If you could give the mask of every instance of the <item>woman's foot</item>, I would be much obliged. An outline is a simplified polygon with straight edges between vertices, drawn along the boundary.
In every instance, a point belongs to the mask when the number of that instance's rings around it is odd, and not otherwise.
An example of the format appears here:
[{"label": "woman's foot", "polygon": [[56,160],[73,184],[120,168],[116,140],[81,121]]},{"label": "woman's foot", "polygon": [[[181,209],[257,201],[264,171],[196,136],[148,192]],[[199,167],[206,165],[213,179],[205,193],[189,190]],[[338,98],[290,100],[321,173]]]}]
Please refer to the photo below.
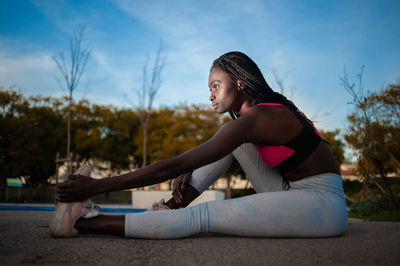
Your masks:
[{"label": "woman's foot", "polygon": [[188,185],[182,193],[183,197],[180,202],[181,203],[177,203],[174,197],[173,197],[167,201],[166,203],[164,199],[163,199],[158,202],[153,203],[153,206],[147,211],[155,211],[162,210],[175,209],[184,208],[188,206],[193,200],[197,198],[200,194],[195,188],[190,185]]},{"label": "woman's foot", "polygon": [[55,237],[72,237],[77,235],[78,233],[74,226],[76,221],[81,217],[88,213],[88,209],[85,207],[83,202],[79,202],[65,203],[59,202],[56,206],[56,210],[52,219],[50,223],[50,234]]},{"label": "woman's foot", "polygon": [[[67,203],[61,202],[57,203],[56,210],[52,219],[50,223],[50,235],[57,237],[69,237],[76,236],[79,232],[74,228],[76,222],[80,217],[91,218],[96,216],[99,214],[99,210],[90,200],[86,200],[88,201]],[[84,165],[76,170],[75,173],[87,176],[91,176],[91,169],[88,165]]]}]

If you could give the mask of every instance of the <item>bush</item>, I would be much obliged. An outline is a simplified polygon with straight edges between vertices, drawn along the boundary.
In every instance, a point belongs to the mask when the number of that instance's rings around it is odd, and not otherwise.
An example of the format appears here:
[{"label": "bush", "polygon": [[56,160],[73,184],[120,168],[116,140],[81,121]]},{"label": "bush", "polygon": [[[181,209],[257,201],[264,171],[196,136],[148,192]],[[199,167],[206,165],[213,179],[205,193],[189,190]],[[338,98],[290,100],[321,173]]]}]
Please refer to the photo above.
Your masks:
[{"label": "bush", "polygon": [[346,194],[350,196],[355,194],[361,191],[362,189],[363,183],[357,180],[349,180],[345,179],[347,180],[343,180],[343,187]]},{"label": "bush", "polygon": [[[354,203],[349,207],[351,212],[350,217],[357,218],[361,218],[370,220],[387,221],[400,221],[400,209],[396,208],[396,206],[393,201],[390,200],[390,196],[387,194],[385,194],[379,198],[375,197],[368,198]],[[395,195],[395,199],[399,204],[400,200],[400,192]]]}]

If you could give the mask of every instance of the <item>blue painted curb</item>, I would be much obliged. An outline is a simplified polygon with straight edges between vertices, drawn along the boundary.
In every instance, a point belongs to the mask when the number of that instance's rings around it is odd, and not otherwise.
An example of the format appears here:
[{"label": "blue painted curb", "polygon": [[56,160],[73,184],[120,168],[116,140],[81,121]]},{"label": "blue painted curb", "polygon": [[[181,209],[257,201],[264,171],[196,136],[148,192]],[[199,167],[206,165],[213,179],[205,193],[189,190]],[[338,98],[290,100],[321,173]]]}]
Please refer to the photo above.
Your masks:
[{"label": "blue painted curb", "polygon": [[[55,211],[55,206],[28,206],[8,205],[0,205],[0,210],[17,211],[49,211],[51,212]],[[102,212],[107,213],[138,213],[146,211],[146,209],[142,209],[122,208],[101,208]]]}]

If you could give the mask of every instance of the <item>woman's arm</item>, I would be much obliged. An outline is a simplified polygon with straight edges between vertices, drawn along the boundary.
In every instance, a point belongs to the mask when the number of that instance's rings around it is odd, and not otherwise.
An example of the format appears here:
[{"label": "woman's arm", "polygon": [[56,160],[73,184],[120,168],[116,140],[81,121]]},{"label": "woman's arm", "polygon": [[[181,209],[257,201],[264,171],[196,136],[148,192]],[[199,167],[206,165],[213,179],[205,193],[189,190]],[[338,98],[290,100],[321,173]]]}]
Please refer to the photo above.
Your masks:
[{"label": "woman's arm", "polygon": [[237,119],[226,124],[218,130],[214,136],[204,143],[174,158],[159,161],[141,169],[118,176],[99,180],[100,183],[105,183],[104,188],[102,192],[141,187],[159,183],[176,177],[181,174],[192,171],[202,166],[218,160],[230,153],[241,144],[248,141],[248,135],[249,127],[247,126],[249,123],[248,119]]},{"label": "woman's arm", "polygon": [[251,126],[255,124],[251,115],[245,115],[237,119],[232,121],[224,125],[214,136],[204,143],[174,158],[159,161],[148,166],[119,176],[101,179],[79,178],[72,178],[70,182],[65,183],[58,185],[58,196],[60,201],[81,201],[100,193],[146,186],[159,183],[176,177],[181,174],[188,172],[215,161],[227,155],[243,143],[252,142]]}]

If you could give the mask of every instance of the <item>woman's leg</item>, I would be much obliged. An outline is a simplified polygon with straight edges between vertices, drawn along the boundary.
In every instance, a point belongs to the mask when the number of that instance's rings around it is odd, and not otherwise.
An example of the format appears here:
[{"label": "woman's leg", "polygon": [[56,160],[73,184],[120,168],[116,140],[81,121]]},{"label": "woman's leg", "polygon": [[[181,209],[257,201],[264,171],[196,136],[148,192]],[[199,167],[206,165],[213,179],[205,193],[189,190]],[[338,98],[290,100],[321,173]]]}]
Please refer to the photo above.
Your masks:
[{"label": "woman's leg", "polygon": [[233,161],[233,156],[230,154],[215,162],[197,169],[192,173],[192,179],[183,192],[183,197],[181,205],[175,202],[174,198],[172,198],[165,203],[171,209],[176,209],[187,206],[195,199],[204,191],[214,182],[226,173]]},{"label": "woman's leg", "polygon": [[[62,203],[62,202],[57,203],[57,207],[50,224],[50,232],[52,236],[59,237],[72,237],[79,233],[100,234],[120,235],[123,236],[125,228],[125,215],[120,216],[112,215],[107,216],[103,215],[99,215],[98,211],[90,200],[83,202]],[[86,176],[91,176],[91,169],[88,165],[84,165],[74,172]]]},{"label": "woman's leg", "polygon": [[233,163],[233,156],[234,155],[230,154],[215,162],[197,169],[193,171],[192,178],[189,184],[201,193],[203,192],[218,179],[224,175]]},{"label": "woman's leg", "polygon": [[[228,155],[218,161],[198,169],[193,172],[192,177],[192,181],[184,191],[184,197],[181,205],[177,205],[173,198],[167,202],[170,208],[174,209],[187,206],[191,202],[221,176],[227,171],[232,163],[233,159],[233,155]],[[120,235],[124,235],[125,227],[125,216],[109,215],[99,215],[92,218],[86,218],[82,217],[77,220],[73,226],[82,234],[101,234]],[[84,167],[76,172],[90,177],[91,171],[90,167]]]},{"label": "woman's leg", "polygon": [[101,215],[91,218],[80,218],[75,222],[75,227],[80,234],[102,234],[115,235],[124,236],[125,226],[125,215]]},{"label": "woman's leg", "polygon": [[263,162],[254,144],[250,143],[246,143],[241,145],[236,149],[234,150],[233,155],[238,162],[257,193],[266,192],[278,191],[282,191],[283,189],[282,183],[283,179],[279,171],[275,168],[269,166]]},{"label": "woman's leg", "polygon": [[171,209],[176,209],[187,206],[220,177],[224,175],[231,165],[234,158],[237,160],[257,193],[264,192],[279,191],[283,190],[282,184],[283,180],[281,175],[278,170],[267,165],[263,162],[257,150],[253,144],[249,143],[241,144],[232,154],[230,154],[216,162],[210,164],[197,169],[193,172],[191,181],[183,192],[183,198],[181,204],[176,203],[173,197],[165,204]]},{"label": "woman's leg", "polygon": [[[185,207],[190,204],[190,203],[228,170],[233,161],[233,155],[228,155],[218,161],[195,170],[192,175],[192,180],[188,186],[183,192],[183,196],[182,204],[177,205],[173,198],[166,202],[167,206],[172,209],[176,209],[181,207]],[[120,235],[124,235],[125,227],[125,216],[109,215],[100,215],[93,218],[79,218],[75,224],[75,228],[82,234],[101,234]],[[90,172],[85,174],[90,176]]]},{"label": "woman's leg", "polygon": [[198,192],[202,193],[204,191],[214,182],[219,178],[224,175],[231,165],[234,158],[237,160],[249,179],[254,188],[258,193],[262,192],[281,191],[283,190],[282,184],[283,178],[278,170],[267,165],[263,162],[257,150],[253,144],[249,143],[246,143],[241,145],[230,154],[218,161],[200,168],[194,171],[190,185],[195,188]]},{"label": "woman's leg", "polygon": [[292,187],[289,191],[266,192],[230,200],[215,201],[203,203],[189,208],[174,210],[168,210],[160,212],[148,212],[137,214],[127,214],[125,220],[125,236],[142,238],[163,239],[170,239],[186,237],[205,232],[211,232],[250,237],[325,237],[334,236],[342,233],[346,225],[347,213],[340,176],[332,174],[326,174],[292,183]]}]

